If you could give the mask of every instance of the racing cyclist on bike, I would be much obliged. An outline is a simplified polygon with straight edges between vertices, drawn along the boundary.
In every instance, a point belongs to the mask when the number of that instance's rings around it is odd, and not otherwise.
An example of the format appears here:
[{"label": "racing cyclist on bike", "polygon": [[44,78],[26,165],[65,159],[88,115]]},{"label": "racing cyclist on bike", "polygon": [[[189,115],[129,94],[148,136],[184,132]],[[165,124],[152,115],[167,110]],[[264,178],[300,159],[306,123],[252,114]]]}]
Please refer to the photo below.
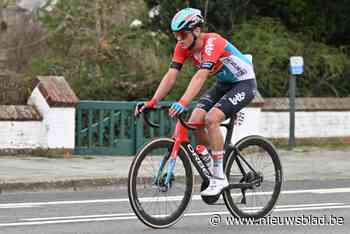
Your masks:
[{"label": "racing cyclist on bike", "polygon": [[164,98],[171,89],[185,61],[188,59],[194,63],[198,70],[192,78],[183,96],[176,102],[172,104],[169,111],[169,115],[173,117],[183,112],[194,97],[198,94],[207,78],[213,76],[216,78],[216,84],[205,93],[200,99],[192,113],[189,122],[194,123],[205,123],[205,127],[196,129],[194,133],[197,143],[207,145],[211,150],[212,156],[214,164],[212,169],[214,177],[210,178],[209,186],[200,193],[205,196],[213,196],[219,194],[229,184],[223,170],[224,140],[220,130],[220,123],[226,119],[231,117],[236,113],[249,104],[256,94],[256,84],[255,75],[252,62],[246,57],[233,45],[217,33],[207,33],[203,32],[201,27],[204,21],[200,10],[192,8],[186,8],[179,11],[173,18],[171,24],[171,28],[177,40],[171,64],[169,69],[162,79],[152,99],[136,109],[135,114],[142,112],[148,108],[154,108],[161,99]]}]

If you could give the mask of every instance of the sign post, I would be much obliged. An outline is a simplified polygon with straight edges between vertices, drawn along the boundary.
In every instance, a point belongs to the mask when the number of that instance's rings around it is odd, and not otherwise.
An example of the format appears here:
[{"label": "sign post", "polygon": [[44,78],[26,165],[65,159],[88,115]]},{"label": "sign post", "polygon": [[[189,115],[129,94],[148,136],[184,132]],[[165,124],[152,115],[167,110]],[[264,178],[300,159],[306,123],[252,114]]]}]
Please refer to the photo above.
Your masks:
[{"label": "sign post", "polygon": [[291,75],[289,78],[289,101],[290,117],[290,121],[289,142],[289,148],[292,149],[295,147],[295,106],[296,86],[296,79],[297,75],[299,75],[303,74],[304,68],[304,64],[303,57],[297,56],[292,56],[294,57],[290,57],[290,71]]}]

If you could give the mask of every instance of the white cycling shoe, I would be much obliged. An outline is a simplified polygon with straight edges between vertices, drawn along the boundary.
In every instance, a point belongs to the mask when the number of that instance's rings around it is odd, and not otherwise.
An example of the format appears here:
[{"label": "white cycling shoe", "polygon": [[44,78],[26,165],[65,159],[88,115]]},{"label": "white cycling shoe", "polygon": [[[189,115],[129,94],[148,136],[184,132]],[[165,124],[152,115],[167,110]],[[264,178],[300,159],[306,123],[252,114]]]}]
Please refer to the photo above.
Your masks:
[{"label": "white cycling shoe", "polygon": [[228,186],[229,184],[227,179],[226,176],[224,178],[212,177],[211,177],[209,181],[209,185],[206,189],[201,192],[201,195],[206,196],[214,196],[220,194],[224,188]]}]

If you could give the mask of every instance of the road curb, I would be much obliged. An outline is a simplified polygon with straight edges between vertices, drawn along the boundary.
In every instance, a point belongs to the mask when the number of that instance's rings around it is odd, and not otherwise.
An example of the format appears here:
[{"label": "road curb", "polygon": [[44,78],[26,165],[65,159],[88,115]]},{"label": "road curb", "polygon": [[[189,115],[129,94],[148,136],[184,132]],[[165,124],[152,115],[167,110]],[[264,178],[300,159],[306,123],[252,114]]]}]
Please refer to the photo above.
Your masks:
[{"label": "road curb", "polygon": [[[19,192],[31,192],[61,190],[69,190],[76,191],[80,190],[107,187],[123,187],[127,186],[128,181],[128,177],[105,177],[101,178],[83,178],[59,180],[46,181],[16,182],[0,182],[0,193]],[[201,183],[201,179],[197,174],[194,178],[194,183],[195,189],[199,189]]]},{"label": "road curb", "polygon": [[30,192],[50,190],[73,190],[73,191],[85,189],[90,188],[104,187],[111,186],[127,186],[127,178],[119,178],[109,177],[107,178],[95,178],[73,179],[64,180],[48,181],[44,181],[22,182],[4,182],[0,183],[0,193],[13,192]]},{"label": "road curb", "polygon": [[[77,191],[87,189],[93,189],[107,187],[126,187],[128,182],[128,177],[101,177],[99,178],[77,178],[57,180],[45,181],[8,182],[4,181],[0,181],[0,193],[21,192],[34,192],[45,191],[64,190]],[[295,176],[284,178],[284,182],[291,181],[300,181],[320,179],[324,181],[325,180],[340,180],[349,179],[349,176],[333,176],[331,177],[327,176],[311,177]],[[202,181],[200,177],[197,174],[194,179],[194,189],[197,190],[199,189]]]}]

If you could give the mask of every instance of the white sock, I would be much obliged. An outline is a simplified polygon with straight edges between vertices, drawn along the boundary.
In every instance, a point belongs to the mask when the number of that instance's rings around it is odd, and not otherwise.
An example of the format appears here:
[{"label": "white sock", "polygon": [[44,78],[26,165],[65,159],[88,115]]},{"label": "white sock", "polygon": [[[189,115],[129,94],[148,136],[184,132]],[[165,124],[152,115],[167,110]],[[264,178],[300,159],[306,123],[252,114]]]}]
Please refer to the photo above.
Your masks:
[{"label": "white sock", "polygon": [[216,177],[220,178],[224,178],[223,163],[223,159],[224,151],[212,151],[213,163],[213,175]]}]

